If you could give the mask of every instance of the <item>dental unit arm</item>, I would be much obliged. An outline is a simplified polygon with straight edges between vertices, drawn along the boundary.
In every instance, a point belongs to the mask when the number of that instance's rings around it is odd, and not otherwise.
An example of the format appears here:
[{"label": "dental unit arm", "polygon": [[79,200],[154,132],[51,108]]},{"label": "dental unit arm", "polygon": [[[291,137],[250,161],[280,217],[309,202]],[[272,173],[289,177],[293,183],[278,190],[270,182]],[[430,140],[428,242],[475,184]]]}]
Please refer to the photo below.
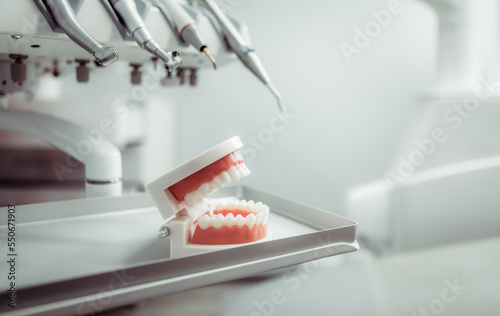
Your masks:
[{"label": "dental unit arm", "polygon": [[51,166],[58,176],[59,180],[62,181],[65,173],[72,172],[70,168],[75,167],[80,164],[73,159],[78,159],[85,167],[86,197],[108,196],[120,196],[122,193],[122,163],[120,151],[110,142],[104,139],[99,142],[89,145],[91,150],[82,154],[78,154],[78,146],[85,143],[90,144],[82,133],[82,127],[58,118],[40,113],[23,111],[7,110],[0,110],[0,130],[5,130],[14,131],[38,138],[58,148],[67,154],[66,162],[68,166],[54,160]]}]

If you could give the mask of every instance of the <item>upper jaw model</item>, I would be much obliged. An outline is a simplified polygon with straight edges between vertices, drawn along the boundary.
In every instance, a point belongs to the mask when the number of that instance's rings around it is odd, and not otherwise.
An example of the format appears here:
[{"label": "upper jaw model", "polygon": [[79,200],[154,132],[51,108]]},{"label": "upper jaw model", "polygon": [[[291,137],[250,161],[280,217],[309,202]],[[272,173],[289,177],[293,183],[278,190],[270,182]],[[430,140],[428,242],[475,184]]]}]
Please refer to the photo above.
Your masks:
[{"label": "upper jaw model", "polygon": [[250,171],[245,164],[240,149],[243,145],[239,137],[235,136],[206,151],[146,185],[147,189],[164,219],[167,220],[170,232],[170,247],[171,257],[182,255],[207,251],[267,239],[269,235],[267,227],[267,222],[269,214],[269,207],[259,202],[241,200],[210,199],[209,196],[221,188],[250,174]]},{"label": "upper jaw model", "polygon": [[186,206],[195,207],[201,203],[204,203],[204,198],[210,195],[220,188],[234,181],[237,181],[251,173],[245,164],[242,155],[238,149],[194,173],[188,176],[182,180],[174,184],[165,190],[169,190],[179,202],[184,202]]}]

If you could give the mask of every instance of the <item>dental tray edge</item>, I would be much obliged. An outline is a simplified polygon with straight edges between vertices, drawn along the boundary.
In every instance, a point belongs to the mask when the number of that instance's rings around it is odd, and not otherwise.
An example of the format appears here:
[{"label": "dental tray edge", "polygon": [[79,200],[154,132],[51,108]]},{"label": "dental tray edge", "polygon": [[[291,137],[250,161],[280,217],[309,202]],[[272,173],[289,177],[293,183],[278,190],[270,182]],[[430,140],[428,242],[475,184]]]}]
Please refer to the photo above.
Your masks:
[{"label": "dental tray edge", "polygon": [[[16,310],[16,315],[63,315],[74,312],[78,307],[100,299],[96,294],[99,290],[106,289],[110,279],[115,278],[116,272],[134,276],[134,280],[130,280],[126,286],[107,291],[107,297],[113,298],[105,308],[107,309],[158,296],[176,293],[196,288],[238,279],[305,262],[355,251],[359,249],[356,239],[356,222],[351,220],[265,191],[242,185],[237,185],[221,189],[220,196],[235,195],[249,199],[263,200],[272,207],[273,211],[319,230],[318,231],[209,253],[133,266],[117,270],[53,283],[34,286],[30,288],[18,289],[19,297],[30,298],[30,302],[24,301]],[[45,203],[53,212],[52,217],[70,203],[90,203],[95,206],[101,204],[107,206],[107,211],[112,212],[154,206],[153,201],[144,194],[114,198],[103,198]],[[47,216],[41,217],[35,212],[26,212],[22,223],[47,220]],[[64,217],[89,216],[99,214],[94,207],[92,213],[84,214],[64,213]],[[305,216],[300,215],[306,211],[310,217],[318,218],[312,221],[304,221]],[[330,227],[334,222],[341,222],[340,226]],[[27,211],[32,207],[26,204]],[[120,200],[126,203],[115,203]],[[124,209],[123,205],[131,206]]]}]

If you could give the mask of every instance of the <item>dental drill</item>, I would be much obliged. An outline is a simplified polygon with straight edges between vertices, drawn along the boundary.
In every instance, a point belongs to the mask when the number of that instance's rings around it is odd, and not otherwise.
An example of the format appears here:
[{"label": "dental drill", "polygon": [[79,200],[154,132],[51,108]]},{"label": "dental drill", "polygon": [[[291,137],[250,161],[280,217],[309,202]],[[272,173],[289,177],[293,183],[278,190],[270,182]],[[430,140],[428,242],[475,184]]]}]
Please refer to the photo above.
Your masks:
[{"label": "dental drill", "polygon": [[107,66],[118,60],[119,56],[118,52],[112,47],[108,46],[104,46],[99,43],[82,28],[77,21],[73,9],[67,0],[46,0],[45,3],[50,12],[60,28],[65,32],[68,37],[81,47],[92,55],[99,66]]},{"label": "dental drill", "polygon": [[270,90],[277,100],[279,108],[281,112],[285,111],[281,96],[273,84],[261,61],[252,48],[250,48],[239,32],[237,30],[232,23],[220,8],[213,0],[198,0],[199,3],[213,14],[219,23],[231,49],[235,52],[238,57],[248,69],[258,77]]},{"label": "dental drill", "polygon": [[169,52],[164,51],[156,42],[146,27],[145,23],[139,14],[135,2],[132,0],[116,0],[111,2],[115,10],[122,19],[127,29],[132,35],[141,48],[146,50],[164,62],[165,67],[169,73],[180,66],[182,64],[182,60],[177,51]]},{"label": "dental drill", "polygon": [[182,6],[175,0],[158,0],[158,3],[162,4],[168,12],[172,17],[179,33],[180,38],[185,42],[193,46],[201,52],[205,53],[212,63],[215,70],[216,68],[216,63],[215,58],[211,55],[209,51],[206,43],[201,33],[194,20]]}]

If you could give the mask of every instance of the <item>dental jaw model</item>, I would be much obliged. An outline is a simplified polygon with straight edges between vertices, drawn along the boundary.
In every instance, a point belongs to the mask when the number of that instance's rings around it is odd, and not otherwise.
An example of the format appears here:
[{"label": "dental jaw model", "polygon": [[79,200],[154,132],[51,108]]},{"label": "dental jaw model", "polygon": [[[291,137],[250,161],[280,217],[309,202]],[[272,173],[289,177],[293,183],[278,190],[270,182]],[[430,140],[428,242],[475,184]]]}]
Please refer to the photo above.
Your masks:
[{"label": "dental jaw model", "polygon": [[170,238],[170,257],[176,257],[222,249],[269,238],[267,227],[267,221],[269,214],[269,207],[259,202],[229,199],[210,199],[209,196],[221,188],[250,174],[250,170],[246,166],[239,150],[243,145],[239,137],[234,137],[225,141],[172,170],[159,178],[147,184],[146,187],[163,218],[167,221],[160,231]]},{"label": "dental jaw model", "polygon": [[228,244],[238,244],[252,242],[260,240],[266,237],[267,233],[267,221],[269,214],[269,207],[259,202],[240,200],[233,200],[229,201],[213,201],[214,208],[198,218],[191,242],[193,244],[217,245]]}]

